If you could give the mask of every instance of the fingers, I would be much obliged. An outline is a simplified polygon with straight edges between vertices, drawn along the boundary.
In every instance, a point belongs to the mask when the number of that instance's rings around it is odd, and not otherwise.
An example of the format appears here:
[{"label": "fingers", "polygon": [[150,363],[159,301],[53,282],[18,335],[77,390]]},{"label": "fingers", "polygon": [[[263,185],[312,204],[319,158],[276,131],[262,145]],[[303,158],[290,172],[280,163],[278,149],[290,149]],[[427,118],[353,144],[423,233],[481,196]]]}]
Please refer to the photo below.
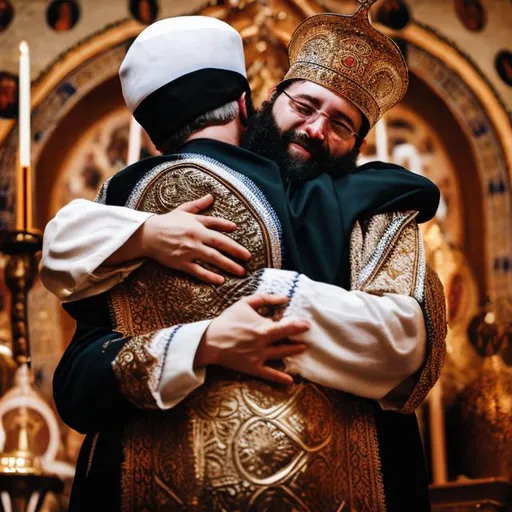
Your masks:
[{"label": "fingers", "polygon": [[255,367],[251,374],[255,376],[275,383],[288,385],[293,383],[293,377],[286,373],[276,369],[266,366],[262,366],[260,367]]},{"label": "fingers", "polygon": [[244,247],[233,240],[229,237],[218,233],[212,233],[210,240],[206,244],[232,257],[243,260],[249,260],[251,257],[251,253]]},{"label": "fingers", "polygon": [[288,337],[301,334],[310,329],[310,325],[306,320],[292,319],[283,319],[278,322],[274,322],[269,325],[266,336],[268,342],[272,343]]},{"label": "fingers", "polygon": [[200,222],[206,227],[213,230],[230,232],[235,230],[237,226],[235,223],[225,219],[216,217],[201,215],[196,215],[195,219]]},{"label": "fingers", "polygon": [[286,357],[290,357],[299,354],[303,352],[308,348],[307,345],[300,343],[293,343],[279,346],[272,346],[267,349],[265,353],[265,360],[281,360]]},{"label": "fingers", "polygon": [[174,210],[183,211],[194,214],[203,210],[212,204],[214,200],[213,194],[208,194],[196,200],[184,203]]},{"label": "fingers", "polygon": [[288,303],[289,299],[288,297],[282,295],[260,294],[256,294],[248,297],[245,300],[252,308],[257,309],[264,306],[269,306],[282,305]]},{"label": "fingers", "polygon": [[240,265],[236,263],[216,250],[206,247],[202,247],[198,253],[197,259],[206,263],[209,263],[220,269],[235,275],[240,276],[244,276],[246,273],[245,269]]},{"label": "fingers", "polygon": [[197,278],[202,281],[211,284],[220,285],[224,283],[225,279],[224,277],[220,275],[206,269],[197,263],[190,262],[185,264],[181,267],[181,270],[186,273]]}]

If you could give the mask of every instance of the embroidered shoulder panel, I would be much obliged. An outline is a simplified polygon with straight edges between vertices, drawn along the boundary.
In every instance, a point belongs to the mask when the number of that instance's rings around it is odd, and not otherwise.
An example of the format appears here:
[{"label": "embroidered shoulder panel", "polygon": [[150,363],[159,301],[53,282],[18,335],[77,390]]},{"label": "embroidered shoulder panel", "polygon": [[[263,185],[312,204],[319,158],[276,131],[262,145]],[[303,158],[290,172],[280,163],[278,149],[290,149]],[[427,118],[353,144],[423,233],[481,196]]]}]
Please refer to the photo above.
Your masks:
[{"label": "embroidered shoulder panel", "polygon": [[447,331],[445,297],[442,285],[437,275],[426,263],[424,246],[421,233],[415,221],[416,212],[397,213],[376,215],[363,224],[357,223],[352,233],[351,259],[352,265],[351,281],[354,288],[373,294],[395,293],[410,296],[417,300],[423,312],[427,334],[427,355],[425,364],[416,377],[414,387],[400,411],[406,413],[412,413],[423,401],[439,377],[444,359],[446,349],[445,340]]},{"label": "embroidered shoulder panel", "polygon": [[[272,258],[272,268],[280,268],[282,260],[282,230],[279,218],[262,192],[249,178],[210,158],[195,154],[184,154],[178,156],[171,162],[165,162],[157,166],[146,174],[138,183],[128,198],[126,206],[130,208],[158,213],[163,213],[171,210],[184,203],[201,197],[209,193],[215,193],[216,204],[222,204],[222,210],[226,218],[233,209],[235,204],[239,203],[252,211],[254,216],[259,218],[268,232],[268,239],[271,244]],[[153,199],[143,198],[153,186],[159,187],[153,195]]]}]

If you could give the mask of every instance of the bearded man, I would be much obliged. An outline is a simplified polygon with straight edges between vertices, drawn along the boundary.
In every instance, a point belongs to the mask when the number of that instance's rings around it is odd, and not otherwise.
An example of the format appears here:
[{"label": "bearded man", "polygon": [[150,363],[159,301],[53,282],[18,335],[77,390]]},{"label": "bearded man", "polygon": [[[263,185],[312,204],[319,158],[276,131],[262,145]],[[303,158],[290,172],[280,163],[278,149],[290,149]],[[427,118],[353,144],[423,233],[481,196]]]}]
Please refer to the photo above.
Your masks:
[{"label": "bearded man", "polygon": [[[109,243],[96,236],[92,268],[146,255],[148,240],[154,257],[159,246],[143,227],[172,215],[166,212],[209,191],[217,198],[208,213],[225,217],[238,225],[231,236],[252,250],[245,278],[225,275],[219,287],[200,283],[151,261],[137,261],[119,271],[103,271],[90,279],[80,300],[68,300],[64,305],[78,321],[77,331],[55,374],[54,393],[59,412],[68,424],[88,434],[77,470],[74,506],[92,505],[99,491],[108,489],[109,510],[343,510],[428,510],[428,484],[414,412],[438,377],[444,354],[444,300],[439,281],[426,266],[417,223],[433,217],[440,195],[431,183],[403,169],[379,164],[355,168],[356,155],[368,129],[405,94],[406,66],[396,46],[369,25],[367,9],[361,9],[352,17],[328,14],[311,17],[297,29],[290,44],[291,69],[261,112],[247,122],[242,96],[235,118],[182,130],[188,103],[165,140],[160,136],[165,123],[154,122],[173,94],[190,95],[190,81],[185,88],[181,79],[210,68],[178,73],[178,77],[143,92],[132,111],[166,155],[138,163],[113,177],[98,198],[115,209],[122,242]],[[169,27],[156,24],[139,35],[121,68],[121,80],[130,106],[130,70],[144,67],[136,52],[150,48]],[[58,214],[45,241],[44,277],[50,285],[52,248],[65,230]],[[281,166],[236,146],[246,123],[245,145],[276,158]],[[318,50],[323,40],[340,50],[338,59]],[[286,372],[264,363],[283,359]],[[151,213],[129,212],[118,207],[127,206]],[[252,377],[261,377],[284,384],[271,385]],[[175,26],[176,39],[183,45],[183,33]],[[206,242],[199,249],[211,256]],[[155,260],[166,262],[162,252]],[[287,336],[288,343],[274,343]]]}]

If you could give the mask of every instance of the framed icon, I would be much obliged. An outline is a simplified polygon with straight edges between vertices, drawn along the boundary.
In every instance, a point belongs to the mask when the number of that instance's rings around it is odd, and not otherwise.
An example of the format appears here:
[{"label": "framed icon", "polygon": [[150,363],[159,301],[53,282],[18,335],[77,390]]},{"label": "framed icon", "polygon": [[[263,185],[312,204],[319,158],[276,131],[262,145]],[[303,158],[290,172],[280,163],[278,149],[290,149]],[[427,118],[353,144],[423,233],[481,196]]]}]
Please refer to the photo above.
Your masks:
[{"label": "framed icon", "polygon": [[14,8],[10,0],[0,0],[0,33],[6,29],[10,24],[14,17]]},{"label": "framed icon", "polygon": [[507,85],[512,86],[512,51],[506,50],[502,50],[496,55],[495,62],[495,66],[498,73],[500,77]]},{"label": "framed icon", "polygon": [[142,23],[147,24],[151,24],[156,20],[158,16],[159,8],[158,4],[156,0],[130,0],[130,11],[133,17]]},{"label": "framed icon", "polygon": [[391,28],[398,29],[402,29],[410,22],[410,15],[408,7],[404,0],[385,0],[376,12],[376,21]]},{"label": "framed icon", "polygon": [[75,0],[53,0],[48,7],[46,15],[48,25],[54,30],[59,32],[71,30],[78,22],[80,15],[80,8],[78,4]]},{"label": "framed icon", "polygon": [[5,118],[9,119],[16,118],[18,114],[18,78],[17,76],[7,72],[0,72],[0,118]]},{"label": "framed icon", "polygon": [[483,30],[487,22],[487,12],[480,0],[455,0],[455,9],[457,16],[466,29],[477,32]]}]

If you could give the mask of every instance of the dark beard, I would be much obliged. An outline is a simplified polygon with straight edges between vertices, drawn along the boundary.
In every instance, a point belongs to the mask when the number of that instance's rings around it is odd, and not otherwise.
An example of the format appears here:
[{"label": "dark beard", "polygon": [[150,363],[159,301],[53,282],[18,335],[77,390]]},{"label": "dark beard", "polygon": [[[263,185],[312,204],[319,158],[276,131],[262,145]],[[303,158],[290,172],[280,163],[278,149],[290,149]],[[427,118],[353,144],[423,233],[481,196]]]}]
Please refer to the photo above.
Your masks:
[{"label": "dark beard", "polygon": [[[331,157],[328,146],[321,141],[310,139],[307,135],[292,130],[282,133],[274,121],[272,110],[277,95],[270,100],[264,103],[259,111],[249,118],[246,130],[241,145],[247,149],[276,162],[280,170],[283,182],[299,186],[325,173],[334,178],[338,178],[354,171],[357,166],[356,162],[361,146],[357,143],[351,151],[340,157]],[[311,158],[307,160],[292,156],[288,151],[288,144],[292,142],[297,142],[311,153]]]}]

